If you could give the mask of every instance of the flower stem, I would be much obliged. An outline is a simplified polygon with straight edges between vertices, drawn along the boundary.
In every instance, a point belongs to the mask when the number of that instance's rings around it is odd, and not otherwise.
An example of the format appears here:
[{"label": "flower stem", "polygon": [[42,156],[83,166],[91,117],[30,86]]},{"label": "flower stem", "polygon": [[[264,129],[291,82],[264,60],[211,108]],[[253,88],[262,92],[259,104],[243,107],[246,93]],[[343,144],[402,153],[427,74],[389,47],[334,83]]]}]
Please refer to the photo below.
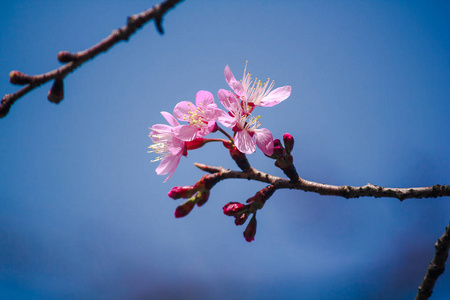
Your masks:
[{"label": "flower stem", "polygon": [[228,137],[231,142],[234,142],[232,137],[225,131],[216,123],[216,126],[217,130],[224,134],[224,135]]}]

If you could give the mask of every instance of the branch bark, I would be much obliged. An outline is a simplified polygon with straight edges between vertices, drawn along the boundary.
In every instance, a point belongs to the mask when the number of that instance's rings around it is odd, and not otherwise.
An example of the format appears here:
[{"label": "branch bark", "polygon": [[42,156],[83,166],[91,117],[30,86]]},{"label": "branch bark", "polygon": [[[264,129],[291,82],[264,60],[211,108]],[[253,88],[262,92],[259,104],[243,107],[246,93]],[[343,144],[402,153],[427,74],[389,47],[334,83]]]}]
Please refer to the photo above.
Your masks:
[{"label": "branch bark", "polygon": [[[21,85],[25,85],[22,89],[12,94],[6,94],[2,99],[0,105],[0,118],[5,117],[14,103],[28,93],[46,82],[53,80],[62,80],[69,74],[86,62],[92,59],[98,55],[108,50],[121,41],[127,41],[130,37],[134,33],[145,24],[151,20],[154,19],[158,31],[163,35],[162,21],[163,15],[170,9],[183,0],[167,0],[143,12],[128,17],[126,25],[113,31],[110,35],[92,47],[80,52],[71,54],[66,52],[66,59],[61,59],[62,52],[59,53],[58,57],[61,62],[65,62],[66,64],[56,69],[43,74],[30,76],[23,74],[26,78],[26,82],[15,83]],[[12,77],[13,73],[21,73],[16,71],[10,72],[10,81],[14,83]],[[52,100],[49,92],[49,100]]]},{"label": "branch bark", "polygon": [[272,184],[278,189],[294,189],[317,193],[321,195],[325,195],[340,196],[346,198],[372,197],[379,198],[396,198],[402,201],[406,199],[414,198],[418,199],[423,198],[433,198],[446,196],[450,196],[450,186],[437,184],[432,186],[426,187],[396,188],[383,187],[375,185],[369,183],[364,186],[359,187],[346,185],[340,186],[325,184],[306,180],[301,178],[296,182],[283,178],[271,175],[251,167],[248,172],[234,171],[222,167],[210,166],[198,163],[193,164],[205,172],[214,173],[219,173],[220,180],[231,178],[253,180]]},{"label": "branch bark", "polygon": [[438,240],[435,244],[435,254],[433,259],[430,263],[425,276],[418,290],[415,300],[424,300],[428,299],[431,295],[435,284],[439,276],[444,272],[445,268],[445,264],[448,257],[450,245],[450,224],[446,228],[446,230],[442,236]]}]

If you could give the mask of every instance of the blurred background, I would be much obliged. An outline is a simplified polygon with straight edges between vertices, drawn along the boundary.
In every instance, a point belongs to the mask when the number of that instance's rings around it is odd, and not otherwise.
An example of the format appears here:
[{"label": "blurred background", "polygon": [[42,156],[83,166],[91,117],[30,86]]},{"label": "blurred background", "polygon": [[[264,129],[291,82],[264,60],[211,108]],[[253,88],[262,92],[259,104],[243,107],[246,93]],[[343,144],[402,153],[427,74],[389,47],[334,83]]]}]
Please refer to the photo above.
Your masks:
[{"label": "blurred background", "polygon": [[[255,241],[247,244],[242,235],[245,227],[234,226],[233,219],[222,214],[222,206],[229,201],[244,202],[265,184],[229,179],[214,186],[209,202],[183,219],[174,219],[174,209],[183,202],[167,198],[167,192],[174,186],[194,184],[204,173],[191,165],[196,162],[238,169],[220,144],[210,144],[183,157],[173,177],[164,184],[165,176],[156,176],[153,154],[147,154],[149,126],[165,122],[159,112],[171,111],[178,101],[194,101],[197,90],[208,90],[216,96],[220,88],[229,89],[222,72],[227,64],[240,80],[246,63],[255,78],[275,80],[276,87],[292,85],[292,97],[275,107],[257,109],[263,127],[270,129],[276,139],[289,131],[295,138],[294,159],[300,175],[305,179],[337,185],[363,185],[367,183],[392,187],[408,187],[450,183],[450,3],[445,1],[185,1],[164,16],[165,36],[158,35],[152,22],[139,31],[127,42],[121,43],[69,75],[65,81],[65,100],[58,105],[47,102],[48,83],[19,100],[0,124],[0,294],[2,299],[401,299],[412,299],[434,254],[434,244],[450,221],[450,198],[410,200],[362,198],[348,199],[287,190],[277,191],[258,215],[258,227]],[[37,75],[59,67],[55,54],[62,50],[76,52],[90,47],[126,23],[126,17],[155,5],[158,1],[49,1],[4,1],[0,2],[0,90],[2,95],[19,90],[7,81],[11,69]],[[248,157],[254,167],[278,176],[284,176],[259,150]],[[431,299],[450,299],[450,269],[437,282]]]}]

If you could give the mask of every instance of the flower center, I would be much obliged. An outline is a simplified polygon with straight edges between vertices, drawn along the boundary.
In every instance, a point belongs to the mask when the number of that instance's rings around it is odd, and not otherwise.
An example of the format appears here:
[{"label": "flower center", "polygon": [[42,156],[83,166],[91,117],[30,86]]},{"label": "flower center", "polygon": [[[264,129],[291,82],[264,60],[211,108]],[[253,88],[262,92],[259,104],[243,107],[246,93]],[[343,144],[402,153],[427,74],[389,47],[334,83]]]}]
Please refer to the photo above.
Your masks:
[{"label": "flower center", "polygon": [[246,64],[242,81],[242,84],[245,91],[246,97],[245,101],[258,105],[260,104],[262,99],[266,97],[274,87],[275,83],[274,81],[270,82],[270,78],[268,78],[266,82],[262,84],[261,80],[256,79],[253,82],[251,78],[251,73],[246,71],[247,65]]},{"label": "flower center", "polygon": [[190,103],[188,103],[189,108],[188,113],[183,115],[182,119],[187,122],[189,123],[189,125],[197,127],[197,128],[201,128],[208,124],[205,111],[204,111],[203,107],[191,107],[194,106]]}]

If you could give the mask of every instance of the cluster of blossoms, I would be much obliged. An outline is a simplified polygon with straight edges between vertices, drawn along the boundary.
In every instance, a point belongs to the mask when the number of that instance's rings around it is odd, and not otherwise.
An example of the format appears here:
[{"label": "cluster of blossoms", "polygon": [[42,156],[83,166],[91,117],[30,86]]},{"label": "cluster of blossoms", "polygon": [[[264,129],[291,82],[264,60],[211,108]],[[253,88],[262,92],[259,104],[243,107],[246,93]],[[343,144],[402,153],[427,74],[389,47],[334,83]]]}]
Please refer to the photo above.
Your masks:
[{"label": "cluster of blossoms", "polygon": [[[264,107],[271,107],[281,102],[289,97],[291,92],[291,86],[281,87],[273,90],[274,82],[268,79],[266,83],[256,80],[252,81],[251,75],[245,68],[243,77],[241,81],[236,80],[227,64],[224,72],[225,78],[232,91],[220,89],[218,93],[218,97],[225,110],[218,108],[211,93],[207,91],[199,91],[196,96],[195,103],[184,101],[178,103],[173,110],[173,115],[167,112],[160,112],[170,125],[156,124],[151,127],[150,137],[153,143],[149,148],[159,156],[153,161],[161,161],[156,170],[157,175],[169,174],[165,181],[172,176],[176,169],[182,156],[186,156],[188,151],[202,147],[205,143],[215,141],[222,141],[226,146],[230,144],[240,152],[246,154],[250,154],[256,151],[256,145],[265,155],[272,156],[274,149],[274,143],[272,134],[268,129],[260,128],[259,116],[255,117],[251,114],[257,106]],[[203,138],[208,134],[219,130],[225,134],[229,140]],[[218,126],[218,122],[226,127],[231,128],[234,133],[233,138]],[[180,124],[179,121],[184,121],[188,124]]]},{"label": "cluster of blossoms", "polygon": [[[274,82],[269,80],[264,83],[256,79],[252,81],[250,72],[245,69],[242,80],[237,81],[227,64],[224,73],[226,80],[232,91],[222,89],[218,90],[218,97],[225,110],[218,107],[215,103],[213,95],[207,91],[199,91],[196,96],[195,103],[184,101],[177,103],[173,111],[173,115],[167,112],[160,112],[170,125],[156,124],[151,127],[150,137],[153,143],[149,148],[159,156],[154,161],[161,161],[156,170],[157,175],[168,175],[165,182],[172,176],[176,169],[182,156],[186,156],[188,151],[199,148],[209,142],[221,142],[229,151],[231,156],[243,172],[251,172],[251,167],[245,155],[255,152],[257,146],[266,156],[276,159],[275,164],[294,182],[299,178],[294,166],[292,157],[290,153],[293,147],[293,137],[286,133],[283,138],[284,148],[278,139],[274,140],[272,134],[268,129],[260,128],[259,116],[255,117],[252,113],[256,107],[271,107],[287,99],[291,93],[291,86],[285,86],[273,90]],[[256,212],[262,208],[267,199],[271,197],[276,189],[272,184],[259,191],[244,204],[236,202],[230,202],[223,207],[224,215],[235,217],[235,224],[239,226],[250,220],[244,232],[244,238],[249,242],[253,241],[256,233]],[[221,173],[213,173],[202,177],[195,185],[174,187],[167,195],[172,199],[188,199],[185,203],[179,205],[175,211],[175,217],[180,218],[190,213],[195,206],[202,206],[209,198],[211,188],[221,180]],[[228,139],[204,138],[208,134],[219,131]],[[219,124],[229,128],[233,131],[233,136],[229,135]],[[181,125],[179,121],[186,122]]]}]

